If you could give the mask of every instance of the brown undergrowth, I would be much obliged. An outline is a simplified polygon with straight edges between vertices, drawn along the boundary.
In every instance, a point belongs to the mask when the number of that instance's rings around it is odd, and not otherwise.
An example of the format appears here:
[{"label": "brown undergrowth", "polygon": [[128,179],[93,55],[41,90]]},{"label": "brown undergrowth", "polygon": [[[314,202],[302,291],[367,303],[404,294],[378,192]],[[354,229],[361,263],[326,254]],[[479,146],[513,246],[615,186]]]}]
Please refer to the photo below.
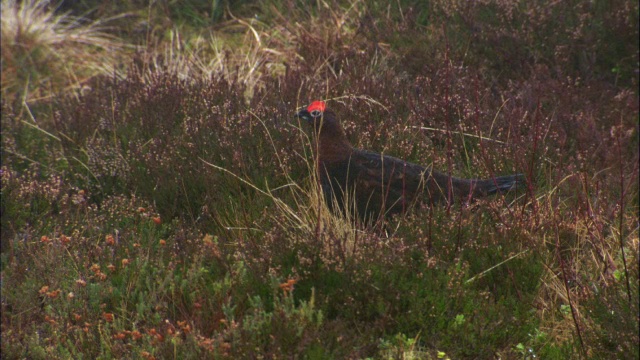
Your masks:
[{"label": "brown undergrowth", "polygon": [[[136,58],[118,74],[93,73],[81,92],[49,91],[46,101],[34,101],[29,87],[19,86],[22,96],[2,97],[2,349],[6,358],[258,358],[304,357],[311,358],[586,358],[633,357],[638,352],[638,108],[637,75],[629,61],[637,55],[637,46],[625,41],[637,31],[637,5],[622,3],[606,8],[599,2],[574,8],[559,3],[543,9],[537,2],[435,2],[427,7],[411,0],[391,5],[358,1],[307,3],[276,1],[229,8],[226,13],[195,2],[193,9],[211,9],[209,27],[193,27],[208,17],[147,7],[151,30],[170,20],[175,26],[163,36],[149,30],[145,50],[133,56],[125,46],[119,56]],[[527,187],[519,192],[450,207],[421,208],[373,227],[364,227],[343,214],[332,214],[322,201],[315,174],[312,133],[292,117],[298,107],[317,99],[326,99],[339,114],[352,144],[467,177],[489,177],[521,171],[527,177]],[[5,82],[5,51],[3,45],[3,93],[19,93]],[[616,18],[616,26],[600,31],[599,22]],[[108,7],[95,10],[108,15]]]}]

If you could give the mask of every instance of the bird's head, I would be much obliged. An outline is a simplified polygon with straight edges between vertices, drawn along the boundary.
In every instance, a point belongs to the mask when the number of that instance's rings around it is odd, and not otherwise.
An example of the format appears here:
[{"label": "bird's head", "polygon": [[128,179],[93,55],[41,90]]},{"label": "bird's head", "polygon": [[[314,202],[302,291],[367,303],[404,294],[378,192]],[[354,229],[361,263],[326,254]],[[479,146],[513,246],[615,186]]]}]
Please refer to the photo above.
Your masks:
[{"label": "bird's head", "polygon": [[296,114],[296,117],[301,118],[312,126],[317,136],[319,153],[320,158],[323,162],[340,161],[348,157],[353,148],[349,142],[341,125],[335,113],[327,108],[325,102],[321,101],[314,101],[309,105],[300,109]]},{"label": "bird's head", "polygon": [[331,110],[327,109],[326,105],[324,101],[315,101],[305,107],[300,108],[295,117],[301,118],[314,127],[315,130],[319,132],[320,130],[327,131],[336,130],[340,128],[340,125],[335,114]]}]

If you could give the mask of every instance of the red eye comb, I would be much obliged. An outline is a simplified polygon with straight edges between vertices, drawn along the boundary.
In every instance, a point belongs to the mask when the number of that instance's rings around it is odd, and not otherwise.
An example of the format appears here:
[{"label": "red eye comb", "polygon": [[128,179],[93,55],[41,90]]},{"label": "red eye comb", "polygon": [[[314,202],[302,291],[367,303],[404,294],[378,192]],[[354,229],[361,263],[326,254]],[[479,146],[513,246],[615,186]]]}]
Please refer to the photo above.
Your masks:
[{"label": "red eye comb", "polygon": [[321,112],[324,112],[326,107],[326,105],[324,101],[314,101],[307,107],[307,111],[311,112],[315,110],[317,110]]}]

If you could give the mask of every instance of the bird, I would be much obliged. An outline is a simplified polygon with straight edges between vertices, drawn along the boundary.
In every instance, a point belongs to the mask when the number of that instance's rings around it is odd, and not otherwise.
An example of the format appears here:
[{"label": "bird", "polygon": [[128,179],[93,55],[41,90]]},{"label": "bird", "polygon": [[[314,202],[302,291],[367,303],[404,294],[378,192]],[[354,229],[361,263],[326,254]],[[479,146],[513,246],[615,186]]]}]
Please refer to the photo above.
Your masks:
[{"label": "bird", "polygon": [[390,218],[394,215],[404,213],[419,203],[431,206],[438,204],[452,204],[456,201],[465,201],[515,189],[525,181],[524,175],[520,174],[501,176],[488,179],[463,179],[433,170],[432,166],[422,166],[390,156],[355,148],[349,141],[336,113],[327,107],[325,101],[314,101],[307,106],[300,108],[295,115],[310,125],[315,133],[318,178],[324,199],[330,209],[334,209],[336,203],[343,212],[347,209],[359,219],[367,222]]}]

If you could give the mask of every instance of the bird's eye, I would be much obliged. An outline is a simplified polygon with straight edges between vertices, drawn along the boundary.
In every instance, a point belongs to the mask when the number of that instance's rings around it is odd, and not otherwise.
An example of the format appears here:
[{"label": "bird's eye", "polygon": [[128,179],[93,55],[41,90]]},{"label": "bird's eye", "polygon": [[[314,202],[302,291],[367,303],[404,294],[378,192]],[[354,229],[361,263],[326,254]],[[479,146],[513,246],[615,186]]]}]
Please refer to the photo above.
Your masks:
[{"label": "bird's eye", "polygon": [[312,110],[310,113],[311,116],[315,118],[315,117],[319,117],[321,114],[322,113],[318,110]]}]

